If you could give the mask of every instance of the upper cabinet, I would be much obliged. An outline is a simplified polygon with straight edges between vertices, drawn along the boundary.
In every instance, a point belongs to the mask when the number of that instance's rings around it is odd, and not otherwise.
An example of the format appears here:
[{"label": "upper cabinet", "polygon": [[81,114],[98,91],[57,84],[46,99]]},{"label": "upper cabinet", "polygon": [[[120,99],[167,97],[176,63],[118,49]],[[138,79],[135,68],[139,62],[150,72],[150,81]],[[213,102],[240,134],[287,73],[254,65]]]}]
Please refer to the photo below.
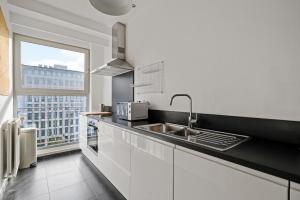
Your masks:
[{"label": "upper cabinet", "polygon": [[291,182],[291,187],[290,196],[290,200],[299,200],[300,198],[300,184],[295,183]]},{"label": "upper cabinet", "polygon": [[262,200],[288,200],[288,181],[259,172],[240,166],[203,154],[197,152],[193,155],[194,152],[187,152],[175,149],[174,152],[174,200],[195,200],[196,197],[207,200],[255,200],[253,199]]},{"label": "upper cabinet", "polygon": [[130,200],[173,200],[173,147],[166,144],[160,143],[142,136],[133,134],[131,136],[131,196]]}]

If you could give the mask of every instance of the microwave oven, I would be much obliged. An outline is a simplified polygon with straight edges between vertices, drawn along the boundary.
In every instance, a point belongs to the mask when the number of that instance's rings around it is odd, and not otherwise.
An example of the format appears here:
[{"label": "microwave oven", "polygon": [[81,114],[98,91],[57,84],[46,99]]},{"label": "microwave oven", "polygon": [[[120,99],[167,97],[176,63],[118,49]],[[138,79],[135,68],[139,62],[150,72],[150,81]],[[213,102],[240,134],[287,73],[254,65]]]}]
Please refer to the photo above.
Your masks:
[{"label": "microwave oven", "polygon": [[117,118],[131,121],[138,120],[148,119],[148,102],[118,102],[116,108],[117,114]]}]

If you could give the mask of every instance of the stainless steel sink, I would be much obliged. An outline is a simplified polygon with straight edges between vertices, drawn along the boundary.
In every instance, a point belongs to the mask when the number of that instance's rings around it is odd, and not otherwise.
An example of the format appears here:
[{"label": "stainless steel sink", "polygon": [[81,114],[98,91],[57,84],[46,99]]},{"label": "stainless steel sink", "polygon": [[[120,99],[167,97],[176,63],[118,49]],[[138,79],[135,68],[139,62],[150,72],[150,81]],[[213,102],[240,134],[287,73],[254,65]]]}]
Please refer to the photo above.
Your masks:
[{"label": "stainless steel sink", "polygon": [[184,130],[185,128],[185,126],[182,126],[173,124],[165,123],[167,124],[160,123],[156,123],[158,124],[153,124],[138,126],[134,127],[136,128],[148,131],[154,133],[168,134],[171,133]]},{"label": "stainless steel sink", "polygon": [[186,128],[183,129],[172,133],[171,134],[176,136],[185,137],[190,138],[188,137],[195,136],[201,133],[201,131],[193,129],[191,129],[186,127]]},{"label": "stainless steel sink", "polygon": [[160,123],[155,124],[151,124],[147,125],[137,126],[135,128],[153,133],[158,134],[162,134],[171,137],[186,141],[192,143],[210,148],[221,151],[224,151],[232,148],[250,139],[248,136],[234,134],[209,130],[199,129],[192,129],[188,127],[175,124],[167,123],[166,124]]}]

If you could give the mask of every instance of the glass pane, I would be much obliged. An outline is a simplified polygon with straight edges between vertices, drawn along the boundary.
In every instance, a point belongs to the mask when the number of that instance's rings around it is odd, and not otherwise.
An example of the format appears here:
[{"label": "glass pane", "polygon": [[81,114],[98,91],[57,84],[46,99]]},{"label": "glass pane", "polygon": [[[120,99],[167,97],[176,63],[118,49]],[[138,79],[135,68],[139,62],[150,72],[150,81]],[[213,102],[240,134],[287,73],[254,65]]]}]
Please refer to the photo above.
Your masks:
[{"label": "glass pane", "polygon": [[18,116],[24,119],[23,123],[25,127],[35,127],[38,129],[37,138],[37,145],[39,149],[69,144],[78,143],[79,141],[79,113],[85,111],[86,111],[86,97],[82,96],[17,96],[18,105],[17,110]]},{"label": "glass pane", "polygon": [[82,53],[41,45],[25,42],[21,42],[21,80],[23,88],[32,88],[55,89],[80,90],[84,90],[84,69],[85,57],[84,53]]}]

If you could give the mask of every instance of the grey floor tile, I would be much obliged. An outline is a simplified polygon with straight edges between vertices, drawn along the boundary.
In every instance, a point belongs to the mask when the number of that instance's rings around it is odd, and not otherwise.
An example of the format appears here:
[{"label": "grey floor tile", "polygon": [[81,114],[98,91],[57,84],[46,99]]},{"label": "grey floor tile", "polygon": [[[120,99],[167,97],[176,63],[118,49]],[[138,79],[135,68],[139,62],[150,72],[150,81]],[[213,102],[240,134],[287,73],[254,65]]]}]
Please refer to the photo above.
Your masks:
[{"label": "grey floor tile", "polygon": [[46,169],[49,165],[57,165],[59,163],[67,163],[71,162],[74,163],[74,161],[73,157],[69,154],[65,155],[61,155],[52,157],[48,157],[43,159],[43,163],[45,163],[45,164]]},{"label": "grey floor tile", "polygon": [[46,194],[39,196],[33,199],[30,200],[50,200],[50,195],[49,194]]},{"label": "grey floor tile", "polygon": [[67,172],[52,176],[48,177],[48,181],[49,191],[51,192],[74,184],[83,181],[83,178],[81,174],[77,168],[76,170],[72,170]]},{"label": "grey floor tile", "polygon": [[81,200],[126,200],[103,175],[80,153],[76,152],[74,153],[69,153],[62,155],[48,157],[39,160],[38,167],[24,170],[20,170],[17,177],[10,179],[7,189],[4,195],[4,200]]},{"label": "grey floor tile", "polygon": [[16,198],[16,191],[11,189],[7,189],[3,195],[2,199],[5,200],[15,200]]},{"label": "grey floor tile", "polygon": [[30,200],[49,193],[48,188],[47,180],[45,179],[41,179],[43,180],[36,181],[31,183],[31,182],[25,184],[21,186],[15,187],[14,189],[16,192],[16,199]]},{"label": "grey floor tile", "polygon": [[83,160],[78,166],[78,168],[85,179],[91,178],[93,177],[97,177],[99,173],[94,167],[89,165],[90,164],[85,163],[87,162]]},{"label": "grey floor tile", "polygon": [[73,159],[77,159],[82,157],[83,156],[81,152],[72,152],[71,154],[70,152],[70,157]]},{"label": "grey floor tile", "polygon": [[56,160],[52,160],[48,162],[47,160],[45,166],[46,170],[46,174],[48,177],[59,174],[63,173],[67,173],[69,171],[78,169],[78,168],[73,160],[66,160],[60,159]]},{"label": "grey floor tile", "polygon": [[13,178],[12,177],[9,181],[8,187],[20,186],[25,184],[29,182],[32,182],[47,178],[46,177],[46,173],[45,168],[41,165],[36,166],[38,167],[32,168],[19,170],[17,177]]},{"label": "grey floor tile", "polygon": [[99,195],[104,193],[105,192],[109,190],[111,190],[111,186],[110,186],[102,180],[96,177],[91,177],[85,180],[86,182],[94,193],[95,195]]},{"label": "grey floor tile", "polygon": [[87,200],[93,197],[94,197],[94,195],[93,193],[85,182],[81,182],[61,189],[53,192],[50,192],[50,199],[53,200]]},{"label": "grey floor tile", "polygon": [[121,194],[113,192],[108,192],[108,191],[106,192],[96,196],[95,199],[96,200],[126,200]]},{"label": "grey floor tile", "polygon": [[81,154],[77,155],[72,155],[72,158],[73,160],[76,164],[78,167],[82,162],[86,162],[83,160],[85,160],[84,156]]}]

